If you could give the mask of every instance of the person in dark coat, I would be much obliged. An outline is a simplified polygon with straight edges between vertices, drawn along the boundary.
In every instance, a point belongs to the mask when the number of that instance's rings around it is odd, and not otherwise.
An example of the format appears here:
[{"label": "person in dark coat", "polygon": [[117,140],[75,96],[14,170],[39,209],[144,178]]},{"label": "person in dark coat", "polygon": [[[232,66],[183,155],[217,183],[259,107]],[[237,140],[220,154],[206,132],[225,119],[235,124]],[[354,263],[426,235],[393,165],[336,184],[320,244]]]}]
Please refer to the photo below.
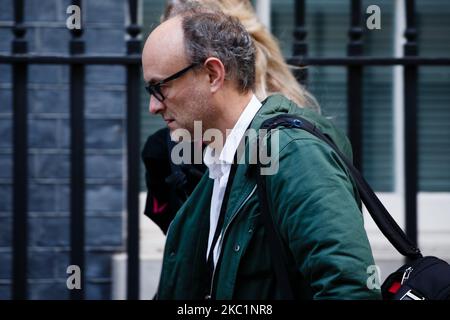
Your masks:
[{"label": "person in dark coat", "polygon": [[[163,128],[148,137],[141,154],[142,160],[145,166],[145,179],[148,192],[145,205],[144,214],[160,227],[165,235],[168,228],[176,213],[192,192],[206,170],[206,166],[202,163],[195,164],[193,162],[181,164],[174,164],[170,156],[172,150],[176,143],[171,140],[168,128]],[[194,145],[192,142],[191,149],[194,153]]]}]

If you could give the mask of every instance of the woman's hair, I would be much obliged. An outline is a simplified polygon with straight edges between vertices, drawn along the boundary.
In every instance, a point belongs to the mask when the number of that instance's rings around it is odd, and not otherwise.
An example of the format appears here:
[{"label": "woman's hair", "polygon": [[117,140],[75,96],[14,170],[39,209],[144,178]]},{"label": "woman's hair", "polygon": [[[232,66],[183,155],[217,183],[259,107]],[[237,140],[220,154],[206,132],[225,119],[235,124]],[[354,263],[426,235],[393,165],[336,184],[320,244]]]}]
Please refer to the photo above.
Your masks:
[{"label": "woman's hair", "polygon": [[301,107],[307,107],[315,110],[320,113],[320,107],[315,98],[301,85],[297,81],[283,57],[277,41],[273,36],[259,20],[249,0],[168,0],[165,11],[161,19],[166,20],[185,11],[198,7],[204,7],[215,10],[220,10],[226,14],[238,19],[252,37],[256,50],[255,90],[255,94],[260,100],[264,100],[269,95],[277,92],[281,93]]}]

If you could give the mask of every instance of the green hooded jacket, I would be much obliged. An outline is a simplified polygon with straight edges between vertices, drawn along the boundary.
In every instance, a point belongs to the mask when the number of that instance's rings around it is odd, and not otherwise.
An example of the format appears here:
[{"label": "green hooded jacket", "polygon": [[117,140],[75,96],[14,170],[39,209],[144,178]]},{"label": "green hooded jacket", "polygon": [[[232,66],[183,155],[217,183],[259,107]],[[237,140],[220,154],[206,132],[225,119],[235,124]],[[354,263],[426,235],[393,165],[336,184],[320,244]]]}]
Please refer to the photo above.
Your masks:
[{"label": "green hooded jacket", "polygon": [[[304,281],[292,284],[300,296],[313,299],[381,299],[380,290],[368,288],[368,267],[375,264],[363,224],[360,199],[356,188],[344,164],[330,147],[304,130],[281,128],[279,132],[279,168],[276,174],[266,176],[268,200],[275,225],[292,257],[296,268]],[[213,296],[217,299],[277,299],[281,297],[272,266],[270,252],[261,218],[256,188],[256,177],[250,174],[249,163],[238,165],[229,197],[225,218],[220,265],[214,272],[214,289]],[[214,183],[207,171],[190,197],[178,212],[168,230],[157,299],[204,299],[213,290],[204,284],[207,272],[206,255],[209,231],[210,202]],[[297,114],[316,124],[322,132],[329,135],[342,152],[351,159],[352,155],[350,142],[331,122],[313,111],[299,107],[281,95],[275,95],[266,99],[250,125],[254,129],[259,129],[263,121],[282,113]],[[246,149],[257,142],[251,140],[246,142]]]}]

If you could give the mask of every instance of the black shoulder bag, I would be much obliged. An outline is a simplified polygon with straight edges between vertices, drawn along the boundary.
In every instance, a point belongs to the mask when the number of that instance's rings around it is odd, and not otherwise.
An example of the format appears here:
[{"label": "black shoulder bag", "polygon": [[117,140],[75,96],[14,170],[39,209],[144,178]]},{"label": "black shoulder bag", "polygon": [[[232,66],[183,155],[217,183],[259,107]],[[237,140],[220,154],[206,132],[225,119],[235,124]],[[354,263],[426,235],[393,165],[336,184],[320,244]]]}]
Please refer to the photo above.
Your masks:
[{"label": "black shoulder bag", "polygon": [[[399,253],[408,258],[411,262],[404,265],[388,276],[380,288],[384,299],[389,300],[450,300],[450,264],[436,257],[429,256],[423,257],[420,251],[408,238],[389,213],[360,173],[342,153],[330,138],[324,134],[313,124],[302,117],[287,114],[283,114],[267,120],[262,124],[261,129],[271,130],[279,127],[296,128],[304,130],[325,142],[336,152],[347,167],[356,184],[362,200],[371,216],[380,230]],[[291,284],[295,276],[295,268],[287,259],[288,254],[278,231],[273,222],[268,203],[265,180],[261,173],[261,164],[259,160],[259,150],[263,137],[260,138],[257,148],[258,159],[256,167],[257,171],[256,175],[258,188],[258,195],[261,206],[261,211],[263,222],[267,232],[271,252],[272,262],[278,284],[283,294],[283,299],[292,299],[297,298]]]}]

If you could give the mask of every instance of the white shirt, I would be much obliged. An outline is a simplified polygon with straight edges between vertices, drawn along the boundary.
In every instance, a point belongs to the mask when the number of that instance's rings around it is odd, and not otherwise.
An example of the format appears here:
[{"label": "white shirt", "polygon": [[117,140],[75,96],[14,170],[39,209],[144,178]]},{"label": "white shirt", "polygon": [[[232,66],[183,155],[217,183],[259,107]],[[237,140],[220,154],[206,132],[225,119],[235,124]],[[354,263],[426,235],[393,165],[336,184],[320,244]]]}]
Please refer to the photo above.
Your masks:
[{"label": "white shirt", "polygon": [[[216,156],[215,149],[209,146],[205,147],[204,162],[209,170],[209,178],[214,179],[213,193],[211,198],[210,219],[210,227],[206,260],[209,254],[216,229],[227,184],[233,159],[240,142],[243,137],[246,130],[261,107],[260,101],[253,95],[248,105],[246,106],[232,130],[226,139],[225,143],[219,157]],[[214,267],[216,266],[220,253],[222,243],[222,233],[216,243],[213,254]]]}]

